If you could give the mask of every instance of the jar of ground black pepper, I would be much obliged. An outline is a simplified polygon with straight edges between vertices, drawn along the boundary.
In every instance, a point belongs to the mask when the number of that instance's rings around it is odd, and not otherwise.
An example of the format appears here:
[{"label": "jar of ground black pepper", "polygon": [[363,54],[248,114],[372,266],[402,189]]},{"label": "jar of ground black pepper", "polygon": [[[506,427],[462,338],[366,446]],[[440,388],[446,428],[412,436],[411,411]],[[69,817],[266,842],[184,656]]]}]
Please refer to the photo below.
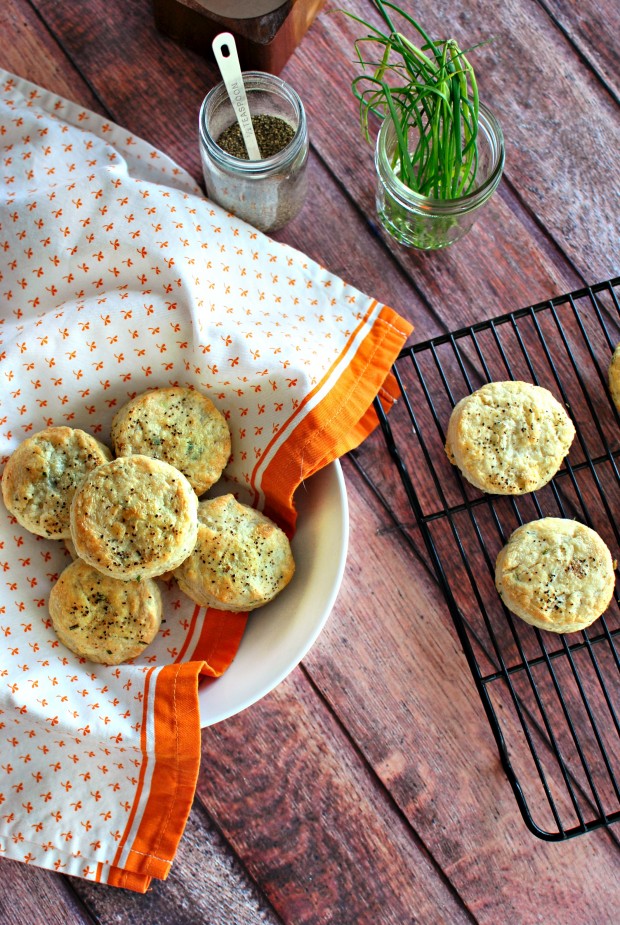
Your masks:
[{"label": "jar of ground black pepper", "polygon": [[199,129],[201,156],[207,195],[210,199],[262,231],[271,232],[282,227],[299,213],[305,198],[307,187],[308,132],[304,107],[297,93],[286,83],[276,76],[257,71],[245,71],[243,77],[248,105],[261,156],[261,160],[249,160],[228,94],[223,82],[214,87],[204,99],[199,116]]}]

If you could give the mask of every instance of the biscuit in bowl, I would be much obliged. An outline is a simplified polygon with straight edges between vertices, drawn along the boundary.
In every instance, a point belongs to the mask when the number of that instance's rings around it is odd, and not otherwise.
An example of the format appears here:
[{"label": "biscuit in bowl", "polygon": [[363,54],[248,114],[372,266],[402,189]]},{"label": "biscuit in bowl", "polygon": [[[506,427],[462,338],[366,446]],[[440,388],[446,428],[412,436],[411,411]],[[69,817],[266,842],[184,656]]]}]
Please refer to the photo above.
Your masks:
[{"label": "biscuit in bowl", "polygon": [[614,564],[609,549],[598,533],[579,522],[563,518],[547,517],[523,525],[515,530],[497,557],[495,571],[495,584],[503,602],[508,609],[528,624],[557,633],[571,633],[589,627],[607,608],[613,595],[615,584]]},{"label": "biscuit in bowl", "polygon": [[140,454],[164,460],[183,472],[198,495],[203,494],[219,479],[231,453],[230,432],[225,418],[208,397],[196,390],[182,387],[157,388],[138,395],[118,410],[113,419],[111,427],[111,440],[116,456]]},{"label": "biscuit in bowl", "polygon": [[71,507],[71,538],[78,556],[106,575],[124,580],[134,580],[157,576],[176,568],[191,553],[196,541],[198,522],[197,517],[198,499],[186,477],[177,469],[164,461],[141,455],[116,458],[90,473],[75,493]]},{"label": "biscuit in bowl", "polygon": [[620,411],[620,344],[618,344],[615,349],[610,362],[608,370],[608,382],[610,394],[617,410]]},{"label": "biscuit in bowl", "polygon": [[295,565],[289,541],[285,533],[264,514],[237,501],[231,493],[217,498],[200,502],[198,534],[196,545],[192,553],[175,571],[175,577],[181,590],[197,603],[203,606],[238,612],[253,610],[271,601],[290,581],[294,573]]},{"label": "biscuit in bowl", "polygon": [[2,493],[5,505],[23,527],[33,533],[49,539],[64,539],[70,537],[70,507],[76,489],[93,469],[111,460],[112,454],[104,444],[85,431],[65,426],[58,426],[45,429],[25,439],[10,456],[2,474]]},{"label": "biscuit in bowl", "polygon": [[162,615],[162,599],[157,583],[152,579],[137,581],[122,581],[102,574],[78,558],[65,568],[50,592],[49,609],[54,629],[60,641],[75,654],[93,662],[109,665],[115,665],[137,656],[153,641],[159,629]]},{"label": "biscuit in bowl", "polygon": [[472,485],[488,493],[507,495],[523,494],[537,490],[547,484],[559,468],[570,447],[575,435],[575,428],[565,409],[547,389],[520,381],[501,381],[489,383],[459,401],[451,412],[444,449],[449,459]]}]

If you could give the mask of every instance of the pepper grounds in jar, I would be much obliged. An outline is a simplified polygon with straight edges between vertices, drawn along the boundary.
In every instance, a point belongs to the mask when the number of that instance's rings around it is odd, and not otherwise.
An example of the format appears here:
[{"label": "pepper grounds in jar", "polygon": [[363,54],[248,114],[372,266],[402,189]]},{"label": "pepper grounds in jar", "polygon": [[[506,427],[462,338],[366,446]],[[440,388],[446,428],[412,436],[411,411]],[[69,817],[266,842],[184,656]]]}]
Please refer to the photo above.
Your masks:
[{"label": "pepper grounds in jar", "polygon": [[[295,130],[284,120],[279,117],[266,114],[260,114],[252,117],[252,122],[262,160],[268,158],[280,152],[291,142],[295,134]],[[217,144],[229,154],[240,159],[249,160],[244,140],[239,125],[235,122],[224,131],[217,139]]]}]

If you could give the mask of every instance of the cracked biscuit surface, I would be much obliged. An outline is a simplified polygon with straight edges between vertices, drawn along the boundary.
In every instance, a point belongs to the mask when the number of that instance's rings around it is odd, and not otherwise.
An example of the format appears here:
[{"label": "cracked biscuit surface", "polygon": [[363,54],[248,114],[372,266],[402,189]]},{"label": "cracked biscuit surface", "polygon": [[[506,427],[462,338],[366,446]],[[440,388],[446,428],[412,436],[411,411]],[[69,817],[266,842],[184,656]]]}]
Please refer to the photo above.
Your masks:
[{"label": "cracked biscuit surface", "polygon": [[197,544],[192,553],[175,572],[175,577],[182,591],[198,604],[217,609],[239,612],[253,610],[269,602],[287,585],[293,576],[295,565],[287,536],[277,525],[259,511],[238,502],[231,493],[214,499],[200,502]]},{"label": "cracked biscuit surface", "polygon": [[22,526],[31,532],[49,539],[64,539],[70,537],[70,508],[75,491],[89,473],[97,467],[111,460],[112,454],[107,447],[87,432],[66,426],[49,427],[33,435],[21,443],[8,460],[2,475],[2,494],[6,506]]},{"label": "cracked biscuit surface", "polygon": [[116,456],[141,454],[164,460],[183,472],[198,495],[203,494],[219,479],[231,454],[231,441],[227,420],[207,396],[193,389],[181,387],[155,389],[138,395],[118,410],[111,424],[111,440]]},{"label": "cracked biscuit surface", "polygon": [[607,608],[613,595],[615,584],[614,564],[609,549],[598,533],[577,521],[561,518],[547,517],[523,525],[515,530],[497,557],[495,572],[495,583],[502,600],[508,609],[529,624],[558,633],[571,633],[585,628],[595,621]]},{"label": "cracked biscuit surface", "polygon": [[49,610],[55,632],[62,643],[77,655],[101,664],[115,665],[137,656],[153,641],[160,627],[162,612],[161,594],[156,582],[152,579],[137,581],[123,581],[102,574],[78,558],[64,570],[50,592]]},{"label": "cracked biscuit surface", "polygon": [[520,381],[502,381],[489,383],[459,401],[455,406],[450,417],[446,439],[445,451],[451,463],[457,466],[469,483],[486,492],[497,494],[523,494],[537,490],[546,484],[558,470],[574,439],[575,429],[565,409],[547,389]]},{"label": "cracked biscuit surface", "polygon": [[125,581],[158,576],[178,566],[191,552],[195,545],[198,523],[197,517],[198,499],[189,482],[181,472],[164,461],[141,455],[117,458],[93,471],[75,493],[71,507],[71,538],[78,556],[103,573]]}]

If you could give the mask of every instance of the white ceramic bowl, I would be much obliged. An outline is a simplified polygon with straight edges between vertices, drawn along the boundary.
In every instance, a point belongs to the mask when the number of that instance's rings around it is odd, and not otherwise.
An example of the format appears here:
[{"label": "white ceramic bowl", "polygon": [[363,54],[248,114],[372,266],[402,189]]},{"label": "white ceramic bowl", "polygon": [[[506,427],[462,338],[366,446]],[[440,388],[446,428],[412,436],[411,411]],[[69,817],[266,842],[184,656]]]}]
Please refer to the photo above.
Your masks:
[{"label": "white ceramic bowl", "polygon": [[328,618],[340,587],[346,560],[348,541],[348,505],[345,485],[340,463],[336,461],[318,472],[297,489],[295,499],[298,511],[297,529],[292,544],[296,567],[294,580],[273,602],[251,613],[240,647],[231,665],[221,678],[204,682],[199,691],[201,726],[208,726],[234,715],[257,701],[277,686],[298,664],[314,643]]}]

